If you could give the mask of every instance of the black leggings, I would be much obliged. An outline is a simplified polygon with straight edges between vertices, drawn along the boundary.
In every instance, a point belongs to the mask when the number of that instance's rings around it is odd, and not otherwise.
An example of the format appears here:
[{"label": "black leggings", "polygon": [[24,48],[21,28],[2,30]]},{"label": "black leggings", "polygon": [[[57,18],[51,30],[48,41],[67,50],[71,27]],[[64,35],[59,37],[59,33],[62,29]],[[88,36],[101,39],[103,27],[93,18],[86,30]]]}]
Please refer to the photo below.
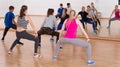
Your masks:
[{"label": "black leggings", "polygon": [[41,44],[41,35],[44,34],[51,35],[52,36],[56,36],[57,37],[56,42],[56,44],[59,39],[59,32],[53,31],[51,28],[47,27],[42,27],[38,32],[38,36]]},{"label": "black leggings", "polygon": [[33,36],[33,35],[26,32],[26,29],[25,31],[19,32],[16,31],[16,38],[17,36],[16,40],[15,40],[10,48],[10,50],[14,50],[12,49],[16,46],[20,39],[25,39],[33,41],[35,41],[34,49],[34,53],[37,53],[38,45],[39,45],[39,41],[38,37]]},{"label": "black leggings", "polygon": [[5,37],[10,28],[15,29],[16,31],[17,27],[18,26],[14,25],[10,27],[5,27],[5,28],[2,39],[3,41]]}]

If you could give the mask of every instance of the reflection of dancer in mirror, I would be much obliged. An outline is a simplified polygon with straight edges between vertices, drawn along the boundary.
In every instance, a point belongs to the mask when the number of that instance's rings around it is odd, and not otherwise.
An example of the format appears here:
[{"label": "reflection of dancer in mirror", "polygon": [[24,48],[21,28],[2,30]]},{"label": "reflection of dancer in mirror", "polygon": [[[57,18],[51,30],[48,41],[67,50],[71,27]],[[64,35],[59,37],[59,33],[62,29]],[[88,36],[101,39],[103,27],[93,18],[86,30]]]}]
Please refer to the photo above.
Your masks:
[{"label": "reflection of dancer in mirror", "polygon": [[[16,24],[17,26],[17,24],[14,19],[15,19],[15,16],[13,12],[14,10],[14,6],[10,6],[9,8],[9,12],[6,13],[4,23],[5,23],[5,27],[2,39],[0,40],[4,41],[6,35],[10,28],[15,29],[16,31],[17,27]],[[23,43],[21,43],[19,40],[17,44],[22,44],[23,45]]]},{"label": "reflection of dancer in mirror", "polygon": [[[17,38],[16,39],[11,46],[8,53],[10,54],[11,53],[13,49],[17,44],[20,39],[25,39],[30,40],[35,42],[34,47],[34,57],[39,57],[39,55],[37,51],[38,47],[39,45],[40,47],[39,42],[37,31],[32,21],[28,15],[27,14],[27,6],[25,5],[23,5],[20,10],[20,14],[18,18],[18,19],[17,23],[18,21],[17,25],[17,29],[16,34]],[[25,30],[27,30],[27,26],[29,22],[33,30],[35,35],[30,34]]]},{"label": "reflection of dancer in mirror", "polygon": [[[70,44],[80,46],[86,48],[87,52],[86,53],[88,61],[88,64],[94,64],[94,63],[91,59],[91,46],[87,41],[89,41],[89,38],[87,34],[83,28],[83,27],[80,21],[76,19],[75,18],[76,12],[73,10],[71,10],[70,13],[70,17],[67,19],[66,20],[63,25],[62,29],[60,33],[60,38],[61,36],[61,34],[65,27],[66,27],[66,33],[64,37],[65,38],[62,38],[57,42],[55,51],[53,59],[56,60],[57,60],[57,58],[60,47],[61,43],[62,45],[65,44]],[[78,39],[76,36],[77,33],[76,33],[78,26],[79,26],[81,30],[87,39],[88,40],[86,41]]]},{"label": "reflection of dancer in mirror", "polygon": [[65,8],[64,8],[61,18],[60,23],[58,25],[57,30],[61,30],[63,24],[66,19],[70,17],[69,16],[67,13],[67,9]]},{"label": "reflection of dancer in mirror", "polygon": [[96,20],[96,23],[97,21],[96,26],[97,28],[97,24],[98,23],[100,27],[101,25],[99,18],[97,16],[98,12],[94,5],[93,1],[91,4],[91,9]]},{"label": "reflection of dancer in mirror", "polygon": [[60,7],[57,12],[58,12],[58,17],[61,18],[62,14],[64,7],[63,9],[63,4],[61,2]]},{"label": "reflection of dancer in mirror", "polygon": [[94,23],[95,21],[95,25],[97,31],[97,21],[95,17],[95,15],[93,11],[90,6],[89,4],[87,7],[87,10],[89,19],[93,21]]},{"label": "reflection of dancer in mirror", "polygon": [[82,19],[80,19],[80,20],[82,24],[84,29],[85,29],[85,27],[84,23],[87,24],[87,23],[92,25],[93,29],[93,33],[96,34],[98,34],[96,32],[95,23],[92,21],[87,17],[88,15],[89,14],[85,11],[85,7],[83,6],[81,11],[78,13],[77,18],[80,14]]},{"label": "reflection of dancer in mirror", "polygon": [[71,9],[72,11],[71,4],[70,3],[67,3],[67,13],[69,16]]},{"label": "reflection of dancer in mirror", "polygon": [[[110,16],[109,23],[108,27],[106,28],[110,28],[111,22],[112,21],[119,20],[120,22],[120,10],[118,9],[118,5],[115,5],[115,8]],[[111,18],[114,13],[115,15],[115,17],[113,18]]]},{"label": "reflection of dancer in mirror", "polygon": [[94,21],[96,20],[93,15],[91,9],[91,8],[88,4],[87,9],[88,16],[86,17],[90,18],[88,19],[94,22],[95,26],[94,30],[95,30],[93,34],[95,34],[96,36],[97,32],[96,29],[97,31],[96,24],[98,22]]}]

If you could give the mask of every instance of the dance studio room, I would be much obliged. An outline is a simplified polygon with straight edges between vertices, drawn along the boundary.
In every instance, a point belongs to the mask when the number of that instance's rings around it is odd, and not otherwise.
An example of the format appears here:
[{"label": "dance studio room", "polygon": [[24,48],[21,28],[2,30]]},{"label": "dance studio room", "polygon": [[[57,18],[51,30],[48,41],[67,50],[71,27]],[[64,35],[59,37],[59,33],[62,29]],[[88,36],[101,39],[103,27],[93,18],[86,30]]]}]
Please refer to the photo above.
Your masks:
[{"label": "dance studio room", "polygon": [[120,67],[120,0],[0,0],[0,67]]}]

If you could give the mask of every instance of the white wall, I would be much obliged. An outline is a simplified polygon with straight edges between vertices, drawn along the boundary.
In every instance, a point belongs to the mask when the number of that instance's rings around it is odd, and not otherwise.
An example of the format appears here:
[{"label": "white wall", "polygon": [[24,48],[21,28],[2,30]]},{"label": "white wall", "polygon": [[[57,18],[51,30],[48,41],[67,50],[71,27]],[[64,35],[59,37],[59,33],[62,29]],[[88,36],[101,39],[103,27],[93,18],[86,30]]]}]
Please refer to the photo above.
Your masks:
[{"label": "white wall", "polygon": [[47,11],[48,8],[53,8],[55,9],[55,13],[56,13],[60,3],[63,3],[64,5],[64,7],[66,7],[66,3],[69,2],[71,3],[73,9],[75,9],[77,13],[81,8],[82,6],[86,6],[90,4],[92,2],[94,2],[96,7],[97,7],[98,11],[99,11],[101,12],[103,17],[108,18],[110,15],[114,7],[114,5],[118,4],[118,0],[0,0],[0,16],[4,16],[4,15],[8,10],[9,5],[11,5],[15,6],[15,12],[14,12],[17,16],[19,13],[19,12],[21,5],[25,4],[28,5],[29,9],[28,8],[28,13],[34,15],[45,15]]},{"label": "white wall", "polygon": [[102,17],[109,18],[111,13],[112,13],[112,12],[114,8],[114,6],[118,4],[118,0],[95,0],[95,4],[96,2],[95,6],[96,5],[98,10],[102,13]]},{"label": "white wall", "polygon": [[82,5],[86,6],[86,5],[90,4],[91,1],[94,1],[92,0],[35,0],[37,1],[33,0],[23,0],[25,1],[21,0],[10,0],[12,1],[6,0],[0,0],[0,7],[1,5],[0,10],[0,16],[4,16],[4,14],[8,11],[8,7],[11,5],[15,6],[15,12],[13,13],[18,14],[19,12],[19,8],[20,10],[21,5],[25,5],[23,4],[28,5],[29,9],[28,13],[29,11],[29,14],[36,15],[45,15],[47,11],[48,8],[54,8],[55,9],[55,13],[56,13],[60,3],[63,3],[64,5],[64,7],[66,7],[66,3],[69,3],[67,2],[71,3],[73,9],[74,9],[78,12]]},{"label": "white wall", "polygon": [[0,0],[0,18],[2,15],[2,18],[5,14],[5,13],[9,11],[9,6],[12,5],[16,8],[15,9],[14,13],[17,15],[19,12],[20,7],[22,3],[25,3],[20,0],[10,0],[12,1],[8,0]]},{"label": "white wall", "polygon": [[[85,6],[89,4],[90,4],[91,0],[35,0],[37,1],[33,0],[26,0],[23,2],[29,6],[29,13],[32,14],[40,14],[45,15],[47,11],[48,8],[54,8],[56,12],[54,13],[56,13],[60,3],[63,3],[64,7],[66,7],[66,3],[69,3],[67,2],[71,3],[72,8],[73,8],[78,12],[82,5],[86,5]],[[34,4],[34,2],[35,2],[35,3]]]}]

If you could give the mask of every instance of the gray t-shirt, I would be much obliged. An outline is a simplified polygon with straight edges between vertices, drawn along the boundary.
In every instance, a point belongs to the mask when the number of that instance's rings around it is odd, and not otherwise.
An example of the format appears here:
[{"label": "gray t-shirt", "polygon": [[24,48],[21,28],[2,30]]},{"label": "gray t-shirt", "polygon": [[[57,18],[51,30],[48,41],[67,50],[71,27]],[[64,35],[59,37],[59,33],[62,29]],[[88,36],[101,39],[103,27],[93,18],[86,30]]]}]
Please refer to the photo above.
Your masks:
[{"label": "gray t-shirt", "polygon": [[27,22],[24,15],[21,19],[21,17],[18,17],[17,23],[18,21],[18,27],[23,27],[21,28],[27,29],[28,21]]},{"label": "gray t-shirt", "polygon": [[57,24],[56,17],[52,15],[48,16],[50,17],[46,17],[41,27],[48,27],[52,29],[53,29],[54,26],[56,30],[57,28]]}]

